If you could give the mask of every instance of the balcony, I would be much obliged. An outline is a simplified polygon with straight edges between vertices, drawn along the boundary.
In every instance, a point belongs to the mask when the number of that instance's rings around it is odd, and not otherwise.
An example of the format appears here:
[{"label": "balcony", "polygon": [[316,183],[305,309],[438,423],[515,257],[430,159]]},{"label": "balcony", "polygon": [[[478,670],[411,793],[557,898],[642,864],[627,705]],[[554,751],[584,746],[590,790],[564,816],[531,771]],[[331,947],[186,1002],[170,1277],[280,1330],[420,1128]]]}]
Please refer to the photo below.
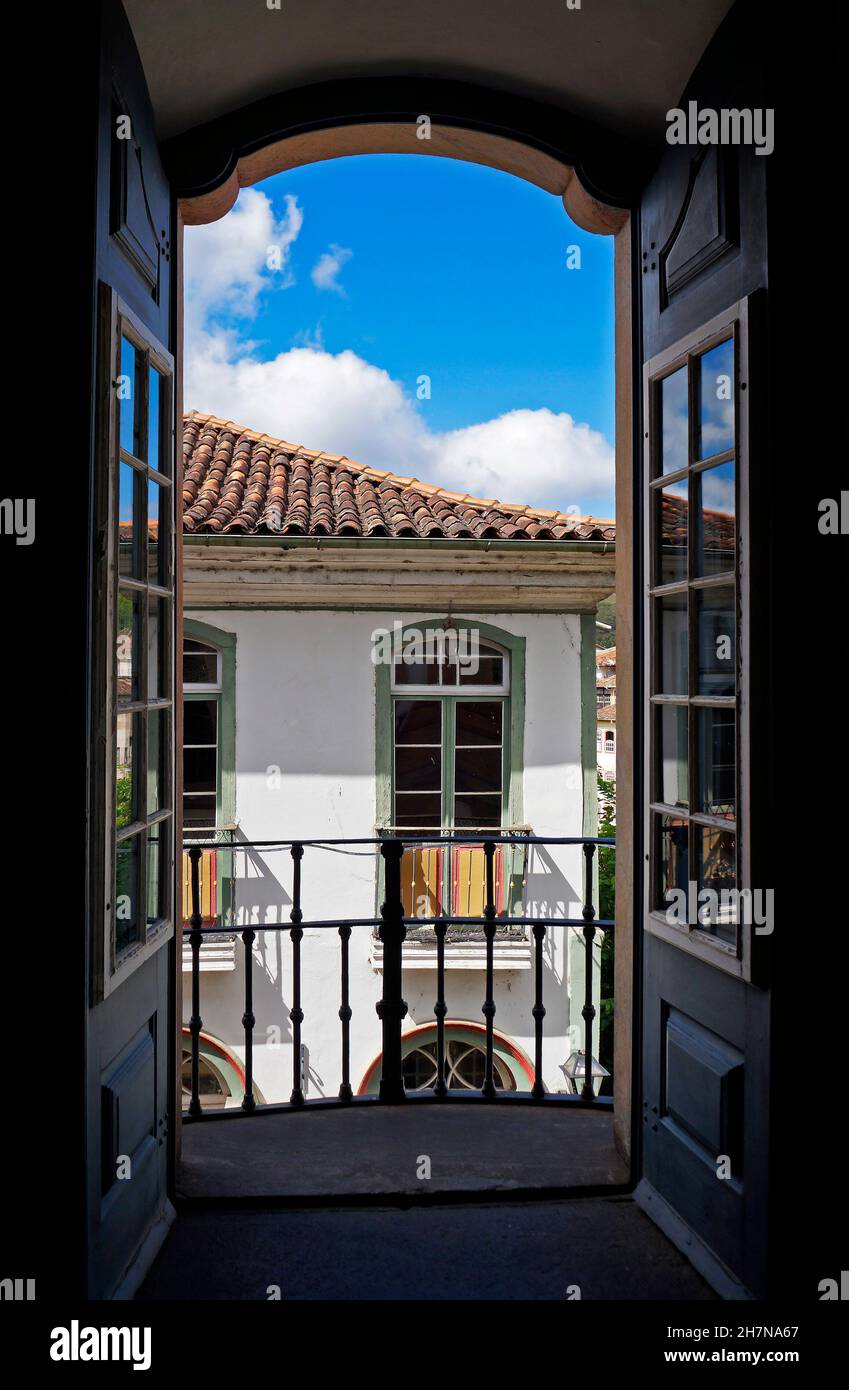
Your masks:
[{"label": "balcony", "polygon": [[[209,930],[203,941],[199,962],[200,971],[234,971],[236,967],[236,948],[237,934],[232,931],[215,931],[216,923],[225,921],[228,915],[232,892],[232,858],[215,844],[203,850],[198,863],[198,893],[196,905],[204,928]],[[192,953],[185,934],[189,925],[191,894],[191,861],[188,849],[184,849],[182,883],[183,920],[182,971],[189,973],[192,969]],[[196,829],[184,833],[184,844],[194,839],[212,836],[223,845],[231,844],[237,828],[234,824],[218,828]]]},{"label": "balcony", "polygon": [[[437,939],[434,925],[424,925],[422,918],[447,916],[444,946],[445,970],[486,970],[487,948],[483,925],[486,900],[486,859],[483,842],[453,843],[448,839],[428,845],[405,845],[401,863],[401,892],[406,928],[403,970],[435,970]],[[496,927],[492,955],[494,970],[529,970],[531,966],[531,946],[527,928],[507,925],[505,920],[516,912],[524,896],[529,852],[528,842],[508,843],[496,842],[493,860],[493,887]],[[383,969],[383,942],[376,933],[370,958],[378,971]],[[513,826],[505,832],[526,836],[533,834],[530,826]],[[399,833],[397,827],[389,827],[383,834]]]},{"label": "balcony", "polygon": [[[375,1192],[394,1145],[402,1153],[430,1128],[432,1149],[442,1154],[441,1171],[452,1190],[469,1178],[456,1165],[466,1146],[460,1132],[469,1121],[468,1105],[505,1107],[499,1143],[478,1131],[477,1148],[498,1158],[489,1165],[474,1164],[477,1186],[503,1188],[511,1164],[530,1181],[547,1187],[564,1174],[562,1140],[572,1114],[573,1179],[603,1184],[625,1179],[613,1147],[611,1099],[596,1093],[600,1067],[585,1075],[586,1057],[594,1057],[599,937],[614,924],[597,918],[592,898],[597,851],[613,841],[580,837],[542,838],[523,832],[498,832],[491,838],[444,831],[436,838],[387,835],[361,840],[190,843],[187,849],[189,921],[183,935],[191,962],[191,1015],[186,1026],[184,1176],[188,1192],[232,1191],[223,1179],[228,1171],[240,1191],[269,1196],[297,1192],[320,1179],[323,1191],[337,1191],[336,1181]],[[303,911],[303,858],[321,852],[377,858],[383,903],[377,916],[308,919]],[[207,1085],[216,1069],[202,1015],[213,982],[202,985],[204,950],[223,935],[241,940],[240,1000],[229,999],[230,1016],[241,1010],[241,1038],[230,1059],[238,1078],[223,1098]],[[255,1060],[264,1042],[254,1003],[270,950],[279,969],[291,950],[291,975],[285,985],[287,1036],[275,1044],[275,1074],[290,1070],[285,1099],[267,1103],[254,1082]],[[584,867],[581,916],[543,915],[524,896],[532,856],[568,853]],[[567,937],[584,973],[570,975],[572,1018],[582,1020],[570,1071],[559,1051],[552,1063],[546,1016],[561,1017],[566,980],[551,971],[554,936]],[[257,921],[252,908],[236,930],[224,934],[211,908],[223,904],[224,888],[216,861],[239,856],[247,862],[252,894],[229,893],[229,913],[244,918],[247,904],[286,896],[289,921]],[[366,1007],[351,986],[352,941],[365,946],[376,934],[381,950],[380,987]],[[447,978],[451,950],[466,952],[460,968],[478,975],[467,984],[482,1023],[449,1018]],[[336,1014],[340,1081],[335,1091],[314,1075],[309,1043]],[[402,993],[402,981],[426,951],[433,979],[414,1018]],[[352,1070],[352,1021],[362,1029],[375,1029],[380,1050],[365,1074]],[[528,981],[517,1001],[512,984],[496,985],[500,953],[519,949]],[[528,1051],[514,1045],[495,1025],[508,1000],[526,1018]],[[299,1147],[325,1142],[339,1160],[337,1167],[306,1160]],[[270,855],[283,855],[290,865],[291,887],[276,870],[273,895],[266,890]],[[377,1105],[410,1113],[375,1126],[363,1116]],[[306,1014],[303,954],[313,975],[321,978]],[[327,997],[327,970],[337,960],[338,1000]],[[436,1120],[427,1102],[447,1103],[452,1119]],[[539,1116],[557,1109],[562,1117],[549,1130]],[[245,1162],[231,1167],[233,1146],[244,1146]],[[535,1177],[529,1178],[528,1153],[540,1156]],[[557,987],[557,998],[545,995],[545,980]],[[313,1122],[291,1118],[312,1111]],[[224,1132],[211,1122],[227,1120]]]}]

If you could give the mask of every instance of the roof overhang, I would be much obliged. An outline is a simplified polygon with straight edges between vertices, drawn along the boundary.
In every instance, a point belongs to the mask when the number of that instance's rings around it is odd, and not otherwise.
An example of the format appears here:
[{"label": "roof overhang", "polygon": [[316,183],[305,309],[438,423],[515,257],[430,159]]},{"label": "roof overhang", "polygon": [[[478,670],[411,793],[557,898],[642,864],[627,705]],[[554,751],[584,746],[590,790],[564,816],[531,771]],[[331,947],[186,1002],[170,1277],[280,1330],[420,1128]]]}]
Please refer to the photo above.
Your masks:
[{"label": "roof overhang", "polygon": [[302,537],[223,537],[186,535],[184,539],[184,607],[188,611],[207,609],[368,609],[408,611],[543,612],[594,612],[599,602],[613,592],[615,579],[615,547],[613,542],[436,540]]}]

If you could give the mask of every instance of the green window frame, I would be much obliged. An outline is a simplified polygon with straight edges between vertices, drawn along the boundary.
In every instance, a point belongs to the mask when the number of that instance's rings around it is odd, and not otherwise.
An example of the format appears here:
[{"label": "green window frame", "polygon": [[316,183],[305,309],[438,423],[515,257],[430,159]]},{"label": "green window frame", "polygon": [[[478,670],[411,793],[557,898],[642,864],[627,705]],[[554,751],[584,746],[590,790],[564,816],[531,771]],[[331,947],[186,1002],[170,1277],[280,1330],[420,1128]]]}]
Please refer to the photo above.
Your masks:
[{"label": "green window frame", "polygon": [[[218,678],[208,689],[183,682],[183,706],[194,701],[214,701],[217,709],[216,730],[215,827],[187,826],[185,822],[186,793],[184,789],[182,813],[184,842],[188,845],[193,838],[212,839],[225,830],[236,828],[236,771],[235,767],[236,733],[235,693],[236,679],[236,635],[204,622],[186,618],[183,627],[183,638],[202,642],[216,653],[218,658]],[[234,868],[232,852],[216,849],[219,892],[218,913],[222,926],[232,925],[234,898],[233,878]],[[184,717],[184,741],[179,754],[185,759],[185,721]]]},{"label": "green window frame", "polygon": [[[451,830],[453,817],[447,810],[454,805],[454,759],[457,704],[467,701],[495,699],[502,701],[502,799],[500,829],[523,826],[524,727],[525,721],[525,638],[476,619],[454,616],[450,621],[446,618],[426,618],[406,624],[399,633],[402,642],[408,633],[453,626],[457,630],[476,631],[481,642],[498,647],[507,658],[508,682],[503,694],[469,687],[469,693],[442,692],[436,685],[427,692],[412,687],[408,693],[401,687],[393,689],[393,667],[388,661],[376,665],[376,829],[378,834],[391,833],[395,823],[394,737],[394,709],[396,700],[439,700],[442,706],[442,761],[440,819],[442,829]],[[451,871],[449,849],[442,880],[443,911],[450,911]],[[378,861],[377,900],[382,898],[382,861]]]},{"label": "green window frame", "polygon": [[[381,832],[393,829],[395,810],[394,743],[394,709],[396,700],[438,700],[442,706],[442,775],[440,825],[444,829],[452,828],[453,816],[448,813],[454,798],[454,758],[457,704],[465,702],[500,700],[503,706],[502,743],[503,750],[501,828],[523,823],[523,764],[525,697],[525,639],[475,619],[455,617],[449,621],[457,630],[475,630],[481,641],[501,649],[506,656],[509,676],[507,689],[503,693],[472,688],[467,693],[445,692],[437,685],[427,691],[413,686],[408,693],[401,687],[393,691],[391,663],[383,662],[376,666],[376,828]],[[409,632],[445,628],[450,624],[447,618],[430,618],[408,623],[401,631],[401,641]]]},{"label": "green window frame", "polygon": [[216,796],[215,829],[235,824],[236,801],[235,774],[235,741],[236,731],[235,704],[236,636],[209,624],[192,619],[184,619],[183,637],[203,642],[217,653],[219,660],[219,677],[214,688],[204,689],[184,682],[183,689],[184,704],[194,701],[215,701],[217,708]]}]

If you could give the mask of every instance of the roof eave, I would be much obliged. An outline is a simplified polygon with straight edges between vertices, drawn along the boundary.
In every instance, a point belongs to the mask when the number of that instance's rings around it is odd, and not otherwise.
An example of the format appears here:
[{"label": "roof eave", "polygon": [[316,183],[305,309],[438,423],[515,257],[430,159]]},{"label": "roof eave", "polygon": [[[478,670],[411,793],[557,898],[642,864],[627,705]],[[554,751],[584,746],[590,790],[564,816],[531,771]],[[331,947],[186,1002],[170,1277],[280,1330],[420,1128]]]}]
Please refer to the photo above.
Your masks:
[{"label": "roof eave", "polygon": [[450,538],[330,536],[220,535],[205,533],[183,532],[183,543],[193,546],[287,549],[437,549],[469,551],[530,552],[593,554],[615,554],[615,540],[575,540]]}]

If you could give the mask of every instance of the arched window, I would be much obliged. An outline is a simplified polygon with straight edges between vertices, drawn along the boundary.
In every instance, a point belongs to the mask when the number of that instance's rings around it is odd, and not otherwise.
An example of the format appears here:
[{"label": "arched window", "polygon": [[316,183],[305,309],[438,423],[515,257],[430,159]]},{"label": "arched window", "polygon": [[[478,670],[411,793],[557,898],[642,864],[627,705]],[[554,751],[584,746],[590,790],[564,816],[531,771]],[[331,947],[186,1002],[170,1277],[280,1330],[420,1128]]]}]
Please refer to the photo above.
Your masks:
[{"label": "arched window", "polygon": [[[474,1042],[450,1040],[445,1045],[444,1077],[447,1089],[461,1089],[479,1090],[483,1087],[486,1064],[486,1050]],[[409,1091],[428,1090],[434,1088],[438,1073],[436,1041],[425,1043],[409,1052],[402,1063],[405,1089]],[[498,1057],[493,1058],[493,1076],[495,1087],[501,1090],[516,1090],[516,1082],[506,1064]]]},{"label": "arched window", "polygon": [[393,732],[392,822],[396,827],[426,833],[440,828],[487,829],[503,826],[509,799],[509,702],[511,669],[509,652],[493,641],[481,639],[475,627],[429,627],[407,629],[393,656],[391,683]]},{"label": "arched window", "polygon": [[[241,1061],[221,1040],[205,1032],[199,1034],[199,1096],[203,1110],[241,1107],[245,1091],[245,1073]],[[181,1076],[182,1108],[187,1111],[191,1098],[191,1034],[188,1025],[182,1027],[182,1053]],[[257,1104],[265,1104],[265,1099],[255,1082],[252,1090]]]},{"label": "arched window", "polygon": [[614,750],[615,738],[614,732],[610,730],[605,732],[605,751],[611,754]]},{"label": "arched window", "polygon": [[[445,1023],[445,1056],[444,1079],[449,1090],[480,1090],[484,1082],[486,1055],[486,1030],[482,1025],[471,1021],[447,1019]],[[435,1022],[416,1026],[402,1037],[402,1065],[405,1087],[409,1092],[433,1089],[437,1079],[437,1030]],[[532,1064],[515,1042],[505,1034],[494,1029],[493,1067],[494,1083],[497,1089],[505,1091],[530,1091],[535,1076]],[[367,1069],[358,1089],[360,1095],[377,1093],[379,1089],[382,1058],[379,1054]]]},{"label": "arched window", "polygon": [[235,815],[235,732],[234,693],[235,635],[186,619],[183,646],[183,825],[188,830],[210,830],[234,823]]}]

